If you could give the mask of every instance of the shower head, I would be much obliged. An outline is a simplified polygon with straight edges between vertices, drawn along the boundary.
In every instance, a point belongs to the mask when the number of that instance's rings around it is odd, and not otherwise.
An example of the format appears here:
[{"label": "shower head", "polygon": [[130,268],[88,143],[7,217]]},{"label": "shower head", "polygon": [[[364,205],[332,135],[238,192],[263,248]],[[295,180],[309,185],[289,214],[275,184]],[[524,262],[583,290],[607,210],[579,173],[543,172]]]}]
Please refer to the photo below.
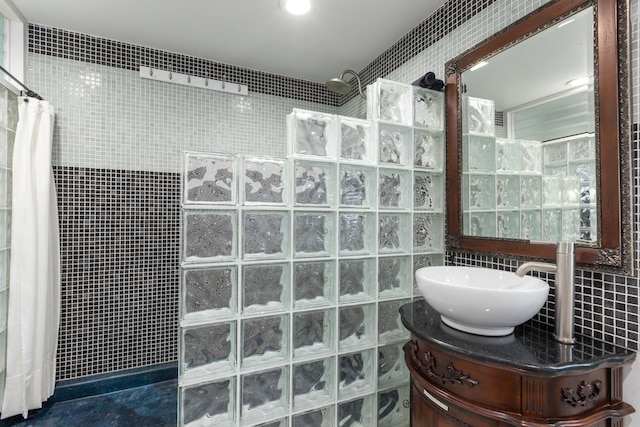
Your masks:
[{"label": "shower head", "polygon": [[351,92],[351,87],[349,83],[344,79],[345,74],[352,74],[356,79],[358,85],[358,89],[359,93],[362,98],[367,99],[363,93],[360,79],[358,75],[355,71],[349,70],[344,70],[339,78],[333,78],[327,81],[326,84],[327,89],[335,93],[343,95]]}]

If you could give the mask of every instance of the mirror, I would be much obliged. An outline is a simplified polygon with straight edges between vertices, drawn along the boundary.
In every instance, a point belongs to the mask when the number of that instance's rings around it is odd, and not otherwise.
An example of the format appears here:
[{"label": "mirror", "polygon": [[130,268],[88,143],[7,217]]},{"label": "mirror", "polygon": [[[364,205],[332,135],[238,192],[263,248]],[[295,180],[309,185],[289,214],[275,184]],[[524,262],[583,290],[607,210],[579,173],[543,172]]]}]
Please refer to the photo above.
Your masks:
[{"label": "mirror", "polygon": [[[446,84],[447,122],[447,249],[553,259],[555,241],[576,241],[576,262],[595,265],[604,270],[627,273],[633,268],[631,230],[629,95],[627,38],[628,13],[626,0],[614,2],[599,0],[579,1],[558,0],[550,2],[448,63]],[[569,87],[580,77],[585,78],[578,85]]]}]

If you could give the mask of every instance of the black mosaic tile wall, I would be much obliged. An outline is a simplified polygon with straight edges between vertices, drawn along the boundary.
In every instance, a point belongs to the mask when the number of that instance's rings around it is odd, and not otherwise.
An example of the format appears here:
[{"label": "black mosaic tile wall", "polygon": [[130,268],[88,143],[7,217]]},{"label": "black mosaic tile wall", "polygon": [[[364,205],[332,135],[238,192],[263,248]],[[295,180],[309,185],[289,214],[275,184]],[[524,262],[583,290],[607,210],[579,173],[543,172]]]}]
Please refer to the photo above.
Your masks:
[{"label": "black mosaic tile wall", "polygon": [[249,91],[338,106],[338,96],[327,90],[323,84],[254,70],[201,58],[184,55],[92,36],[60,29],[30,23],[28,29],[28,46],[29,52],[130,70],[139,71],[141,65],[206,78],[240,84],[248,86]]},{"label": "black mosaic tile wall", "polygon": [[58,378],[69,378],[177,360],[177,352],[180,200],[180,176],[176,174],[67,167],[53,167],[58,196],[61,240],[61,316],[57,364]]}]

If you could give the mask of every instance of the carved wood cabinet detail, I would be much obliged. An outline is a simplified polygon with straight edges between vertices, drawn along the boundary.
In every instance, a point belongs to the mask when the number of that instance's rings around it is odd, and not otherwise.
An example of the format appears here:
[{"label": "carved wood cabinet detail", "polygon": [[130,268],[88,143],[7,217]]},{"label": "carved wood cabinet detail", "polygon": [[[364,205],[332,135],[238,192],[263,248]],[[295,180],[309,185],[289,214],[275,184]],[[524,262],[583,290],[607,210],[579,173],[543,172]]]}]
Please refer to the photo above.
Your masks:
[{"label": "carved wood cabinet detail", "polygon": [[632,407],[622,401],[622,364],[610,363],[591,368],[579,367],[546,373],[539,370],[529,371],[487,362],[483,359],[457,353],[436,343],[423,341],[413,334],[411,340],[404,346],[405,360],[411,374],[411,422],[413,427],[437,426],[441,427],[468,426],[478,427],[517,426],[588,426],[605,427],[622,426],[624,417],[634,411]]}]

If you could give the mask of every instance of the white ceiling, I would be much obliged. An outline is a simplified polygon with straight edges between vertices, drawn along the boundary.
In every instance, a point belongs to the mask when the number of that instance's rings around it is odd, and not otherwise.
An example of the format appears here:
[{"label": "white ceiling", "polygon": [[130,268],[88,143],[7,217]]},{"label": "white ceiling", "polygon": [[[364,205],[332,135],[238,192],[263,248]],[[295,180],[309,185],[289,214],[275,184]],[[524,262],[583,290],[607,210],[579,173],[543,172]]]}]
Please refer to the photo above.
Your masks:
[{"label": "white ceiling", "polygon": [[289,15],[280,9],[278,0],[57,0],[53,1],[33,0],[11,0],[29,22],[139,45],[208,59],[252,69],[323,83],[348,68],[359,71],[444,4],[445,0],[313,0],[311,13],[303,16]]}]

